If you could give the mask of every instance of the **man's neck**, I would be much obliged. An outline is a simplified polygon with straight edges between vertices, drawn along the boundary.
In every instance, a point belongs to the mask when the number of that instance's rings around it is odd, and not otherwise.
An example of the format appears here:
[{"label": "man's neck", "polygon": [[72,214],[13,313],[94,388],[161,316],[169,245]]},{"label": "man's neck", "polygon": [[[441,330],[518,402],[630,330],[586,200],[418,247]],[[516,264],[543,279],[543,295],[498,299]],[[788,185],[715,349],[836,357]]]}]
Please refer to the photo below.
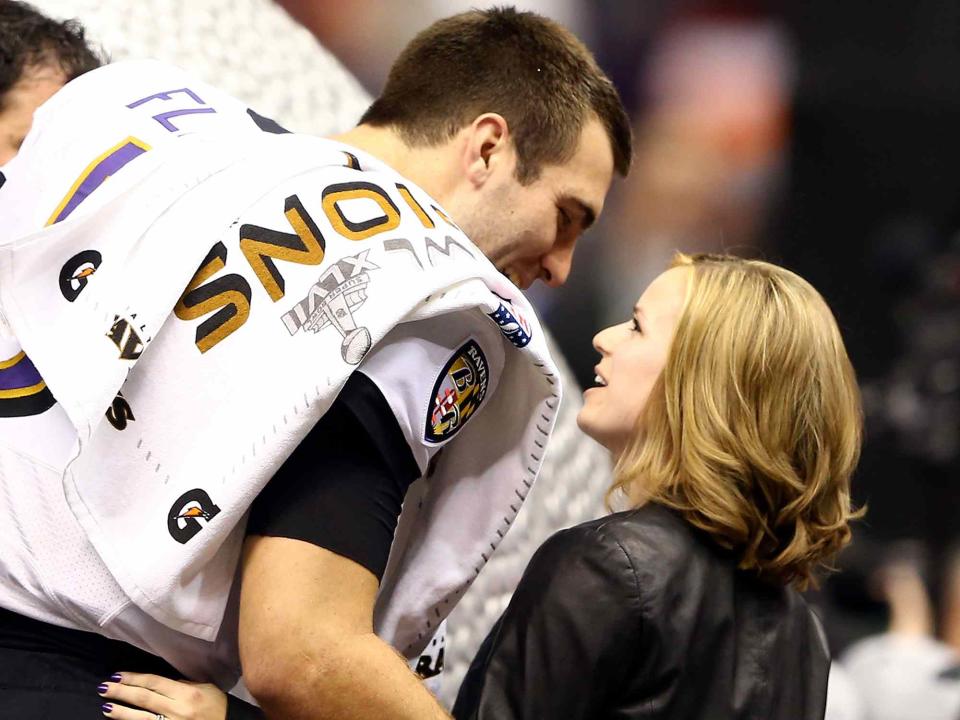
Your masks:
[{"label": "man's neck", "polygon": [[433,146],[411,147],[392,129],[367,125],[359,125],[351,130],[331,137],[331,139],[354,147],[373,156],[416,184],[441,204],[445,203],[452,187],[453,178],[450,169],[451,150],[447,145]]}]

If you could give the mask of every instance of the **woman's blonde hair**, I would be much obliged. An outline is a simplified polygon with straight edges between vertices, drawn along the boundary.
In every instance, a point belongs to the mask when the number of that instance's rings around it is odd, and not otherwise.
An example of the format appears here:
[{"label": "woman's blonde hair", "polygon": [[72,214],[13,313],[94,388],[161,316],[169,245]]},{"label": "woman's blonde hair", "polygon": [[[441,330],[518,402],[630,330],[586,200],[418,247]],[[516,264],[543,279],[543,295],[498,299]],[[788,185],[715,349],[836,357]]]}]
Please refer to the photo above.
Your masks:
[{"label": "woman's blonde hair", "polygon": [[859,458],[862,434],[862,414],[856,378],[833,315],[820,294],[797,274],[765,262],[718,255],[677,253],[670,267],[690,267],[686,300],[664,368],[650,394],[634,437],[619,458],[610,494],[622,489],[637,506],[652,501],[673,509],[720,544],[739,555],[739,567],[803,589],[814,579],[814,571],[833,557],[850,539],[849,521],[863,514],[852,509],[848,482]]}]

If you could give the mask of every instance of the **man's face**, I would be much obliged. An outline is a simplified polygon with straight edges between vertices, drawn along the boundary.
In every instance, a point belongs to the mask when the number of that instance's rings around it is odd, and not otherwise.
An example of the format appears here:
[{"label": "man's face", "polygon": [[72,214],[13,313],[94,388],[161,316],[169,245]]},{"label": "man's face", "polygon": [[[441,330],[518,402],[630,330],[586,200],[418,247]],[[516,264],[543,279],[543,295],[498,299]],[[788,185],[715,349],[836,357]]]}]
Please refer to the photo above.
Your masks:
[{"label": "man's face", "polygon": [[554,287],[564,284],[569,273],[576,240],[601,212],[614,170],[613,153],[608,135],[599,120],[592,118],[585,123],[574,155],[565,164],[544,166],[537,180],[522,186],[516,179],[516,164],[483,190],[483,199],[463,218],[456,218],[469,237],[487,256],[495,266],[521,288],[529,288],[537,278]]},{"label": "man's face", "polygon": [[34,111],[65,84],[66,78],[61,70],[48,67],[32,67],[26,68],[21,77],[0,100],[0,166],[5,164],[16,155],[32,124]]}]

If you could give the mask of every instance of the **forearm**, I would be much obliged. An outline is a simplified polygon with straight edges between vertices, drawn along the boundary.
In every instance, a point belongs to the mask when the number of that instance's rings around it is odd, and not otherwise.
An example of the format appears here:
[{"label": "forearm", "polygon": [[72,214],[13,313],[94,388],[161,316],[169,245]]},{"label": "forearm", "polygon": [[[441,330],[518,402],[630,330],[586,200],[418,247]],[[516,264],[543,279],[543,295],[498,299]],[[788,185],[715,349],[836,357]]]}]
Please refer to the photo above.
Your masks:
[{"label": "forearm", "polygon": [[239,648],[245,683],[270,720],[351,720],[360,718],[433,720],[449,718],[397,651],[373,634],[373,611],[378,585],[377,576],[350,559],[311,544],[284,537],[248,537],[243,558],[239,630]]},{"label": "forearm", "polygon": [[422,682],[409,668],[401,656],[373,633],[355,636],[327,647],[323,657],[304,651],[297,670],[284,672],[272,682],[251,689],[269,720],[352,720],[368,719],[385,720],[437,720],[450,718]]}]

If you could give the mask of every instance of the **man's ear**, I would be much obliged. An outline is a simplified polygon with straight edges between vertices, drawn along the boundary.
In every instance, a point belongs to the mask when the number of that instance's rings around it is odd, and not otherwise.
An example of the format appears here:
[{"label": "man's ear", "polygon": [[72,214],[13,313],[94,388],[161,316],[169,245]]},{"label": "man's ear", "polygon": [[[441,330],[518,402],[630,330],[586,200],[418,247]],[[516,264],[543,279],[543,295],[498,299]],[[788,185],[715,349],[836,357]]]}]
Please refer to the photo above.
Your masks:
[{"label": "man's ear", "polygon": [[515,152],[507,121],[498,113],[486,113],[479,116],[465,129],[466,141],[463,147],[462,163],[466,177],[476,187],[482,187],[493,175],[506,171],[513,172],[516,163]]}]

